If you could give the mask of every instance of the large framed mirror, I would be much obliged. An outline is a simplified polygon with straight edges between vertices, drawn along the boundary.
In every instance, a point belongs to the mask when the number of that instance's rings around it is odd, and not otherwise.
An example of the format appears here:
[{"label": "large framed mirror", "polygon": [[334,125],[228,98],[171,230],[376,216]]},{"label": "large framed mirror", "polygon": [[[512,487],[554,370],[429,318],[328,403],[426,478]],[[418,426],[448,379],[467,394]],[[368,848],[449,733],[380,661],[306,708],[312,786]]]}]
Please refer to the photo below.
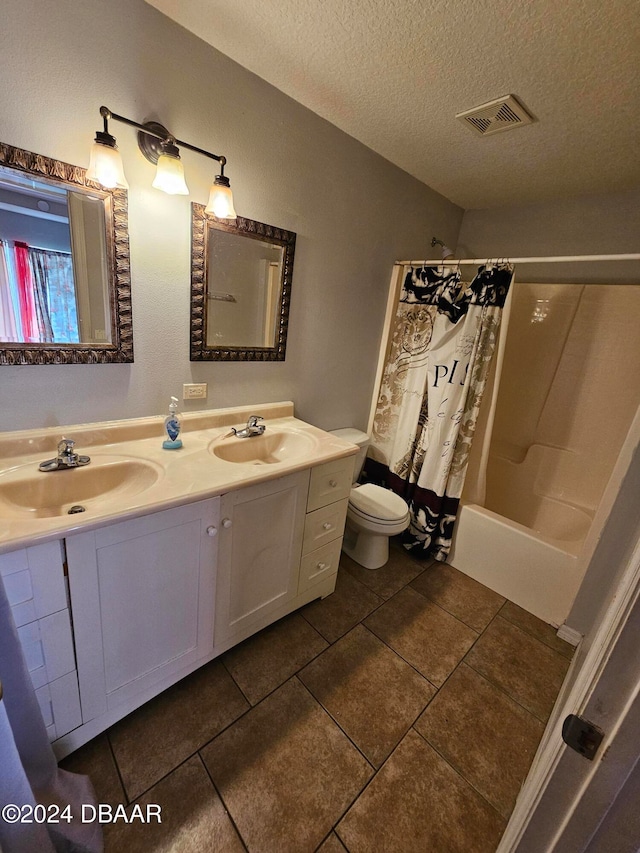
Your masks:
[{"label": "large framed mirror", "polygon": [[133,362],[133,342],[127,204],[127,192],[121,189],[107,190],[85,178],[85,169],[5,144],[0,142],[0,365],[25,365]]},{"label": "large framed mirror", "polygon": [[241,217],[232,223],[204,215],[204,205],[192,203],[191,327],[191,361],[283,361],[285,357],[296,233]]}]

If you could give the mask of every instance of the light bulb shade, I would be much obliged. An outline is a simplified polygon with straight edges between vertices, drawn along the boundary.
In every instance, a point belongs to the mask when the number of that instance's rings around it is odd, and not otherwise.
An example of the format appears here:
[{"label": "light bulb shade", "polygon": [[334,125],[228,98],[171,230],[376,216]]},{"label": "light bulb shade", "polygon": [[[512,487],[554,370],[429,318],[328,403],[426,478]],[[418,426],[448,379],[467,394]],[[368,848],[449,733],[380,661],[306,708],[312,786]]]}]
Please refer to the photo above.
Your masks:
[{"label": "light bulb shade", "polygon": [[184,170],[180,158],[164,153],[158,157],[156,174],[152,186],[169,194],[189,195],[189,191],[185,181]]},{"label": "light bulb shade", "polygon": [[218,175],[211,187],[208,203],[205,209],[205,214],[210,214],[221,219],[235,220],[238,217],[234,208],[232,192],[227,179]]},{"label": "light bulb shade", "polygon": [[86,173],[86,179],[96,182],[109,189],[118,188],[128,189],[128,183],[124,174],[122,159],[116,147],[95,140],[91,151],[89,168]]}]

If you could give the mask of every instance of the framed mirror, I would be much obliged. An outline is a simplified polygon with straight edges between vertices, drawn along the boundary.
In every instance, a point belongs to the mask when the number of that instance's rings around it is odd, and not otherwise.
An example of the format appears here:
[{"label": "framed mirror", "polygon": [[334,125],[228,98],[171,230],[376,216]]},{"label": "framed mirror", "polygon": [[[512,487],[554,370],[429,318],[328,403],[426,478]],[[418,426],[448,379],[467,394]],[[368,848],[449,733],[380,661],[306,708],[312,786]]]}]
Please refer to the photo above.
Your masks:
[{"label": "framed mirror", "polygon": [[192,203],[191,327],[191,361],[283,361],[285,357],[296,233],[241,217],[232,223],[206,216],[203,205]]},{"label": "framed mirror", "polygon": [[127,206],[127,193],[121,189],[107,190],[85,178],[85,169],[0,143],[0,365],[24,365],[133,362],[133,346]]}]

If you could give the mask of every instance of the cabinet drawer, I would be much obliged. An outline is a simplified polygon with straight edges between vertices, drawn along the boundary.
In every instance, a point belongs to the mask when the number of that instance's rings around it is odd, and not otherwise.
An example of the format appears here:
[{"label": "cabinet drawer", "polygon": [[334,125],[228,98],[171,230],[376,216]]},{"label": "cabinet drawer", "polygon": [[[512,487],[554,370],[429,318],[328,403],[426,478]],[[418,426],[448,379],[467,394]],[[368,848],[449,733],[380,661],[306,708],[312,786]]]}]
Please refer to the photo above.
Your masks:
[{"label": "cabinet drawer", "polygon": [[59,540],[30,547],[0,556],[0,572],[15,622],[18,627],[68,607],[61,546]]},{"label": "cabinet drawer", "polygon": [[305,524],[303,547],[303,554],[306,554],[343,535],[348,505],[348,498],[343,499],[307,514]]},{"label": "cabinet drawer", "polygon": [[298,592],[302,593],[316,583],[336,573],[338,569],[341,550],[342,539],[339,538],[302,557]]},{"label": "cabinet drawer", "polygon": [[49,682],[53,681],[75,669],[75,660],[69,615],[66,609],[18,628],[18,634],[32,682],[36,689]]},{"label": "cabinet drawer", "polygon": [[308,499],[307,511],[310,512],[326,505],[349,497],[352,485],[352,480],[355,456],[351,456],[320,465],[312,469]]},{"label": "cabinet drawer", "polygon": [[37,689],[35,693],[41,710],[50,741],[57,739],[82,724],[77,675],[74,671],[58,679]]}]

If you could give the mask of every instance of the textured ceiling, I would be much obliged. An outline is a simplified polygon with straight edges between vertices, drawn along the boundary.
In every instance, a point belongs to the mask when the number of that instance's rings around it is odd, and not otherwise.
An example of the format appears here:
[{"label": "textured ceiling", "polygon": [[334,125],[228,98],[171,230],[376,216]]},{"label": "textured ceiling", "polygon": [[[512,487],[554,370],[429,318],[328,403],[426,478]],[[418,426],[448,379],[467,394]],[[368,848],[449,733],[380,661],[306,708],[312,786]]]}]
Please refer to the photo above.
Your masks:
[{"label": "textured ceiling", "polygon": [[[639,130],[640,126],[640,10],[635,0],[320,0],[147,0],[150,4],[268,82],[464,208],[489,207],[591,193],[611,192],[640,186]],[[534,124],[483,138],[475,136],[454,114],[509,93],[515,94],[537,120]]]}]

